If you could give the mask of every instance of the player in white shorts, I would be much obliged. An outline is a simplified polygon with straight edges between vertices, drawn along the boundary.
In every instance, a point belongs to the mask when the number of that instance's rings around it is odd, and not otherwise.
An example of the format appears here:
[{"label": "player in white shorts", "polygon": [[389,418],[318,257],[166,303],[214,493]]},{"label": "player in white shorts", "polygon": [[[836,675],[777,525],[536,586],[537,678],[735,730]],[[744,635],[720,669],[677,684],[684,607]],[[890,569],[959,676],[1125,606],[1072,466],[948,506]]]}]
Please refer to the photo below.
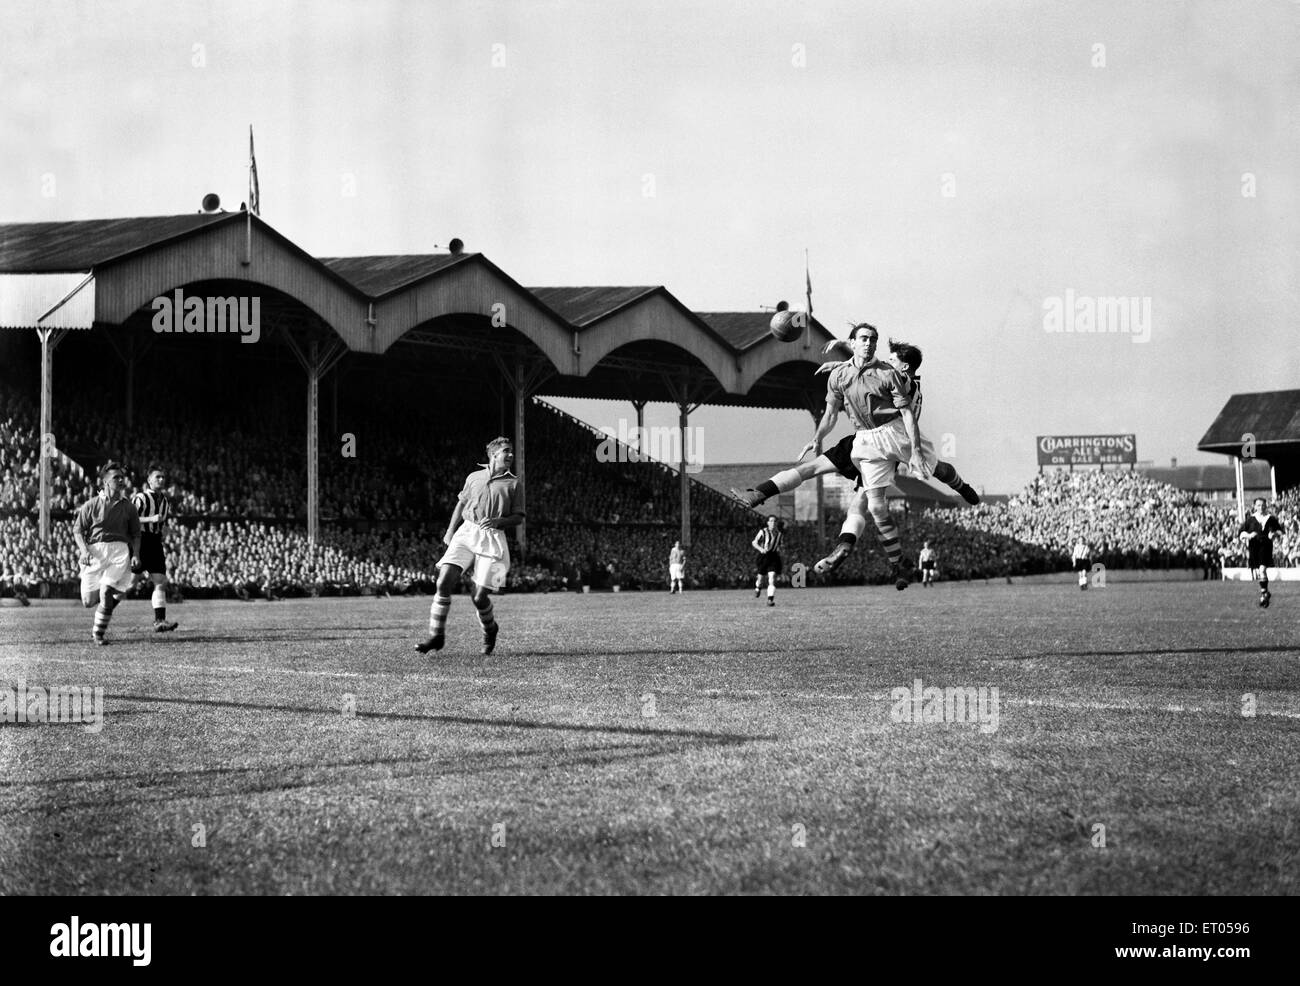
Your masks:
[{"label": "player in white shorts", "polygon": [[874,521],[897,589],[905,589],[909,583],[903,565],[898,531],[889,512],[885,494],[900,464],[906,463],[912,475],[922,480],[932,474],[975,505],[980,498],[949,463],[939,461],[930,442],[919,431],[920,392],[915,372],[921,361],[920,349],[905,343],[890,342],[889,363],[874,359],[878,335],[874,327],[864,323],[854,326],[849,338],[854,358],[830,369],[826,411],[812,442],[805,446],[805,454],[833,429],[840,410],[846,410],[856,429],[851,457],[861,476],[862,491],[850,509],[835,549],[815,566],[817,572],[832,572],[852,551],[865,526],[862,501]]},{"label": "player in white shorts", "polygon": [[442,649],[445,639],[445,626],[452,596],[465,570],[472,570],[474,589],[471,597],[483,630],[483,655],[493,653],[499,629],[489,593],[504,587],[510,564],[510,555],[504,529],[518,526],[524,519],[517,477],[509,470],[514,461],[512,442],[501,436],[487,445],[488,461],[487,467],[468,475],[443,540],[448,549],[438,562],[438,578],[430,610],[429,636],[415,648],[421,653]]},{"label": "player in white shorts", "polygon": [[677,539],[670,550],[669,559],[670,594],[675,592],[680,594],[683,590],[684,581],[685,553],[681,546],[681,542]]},{"label": "player in white shorts", "polygon": [[113,612],[133,582],[132,568],[138,564],[141,529],[138,512],[126,494],[126,479],[124,471],[114,463],[107,463],[101,474],[102,492],[77,509],[73,523],[73,537],[78,547],[81,570],[81,597],[85,608],[97,607],[92,632],[93,641],[100,646],[106,644],[105,635]]}]

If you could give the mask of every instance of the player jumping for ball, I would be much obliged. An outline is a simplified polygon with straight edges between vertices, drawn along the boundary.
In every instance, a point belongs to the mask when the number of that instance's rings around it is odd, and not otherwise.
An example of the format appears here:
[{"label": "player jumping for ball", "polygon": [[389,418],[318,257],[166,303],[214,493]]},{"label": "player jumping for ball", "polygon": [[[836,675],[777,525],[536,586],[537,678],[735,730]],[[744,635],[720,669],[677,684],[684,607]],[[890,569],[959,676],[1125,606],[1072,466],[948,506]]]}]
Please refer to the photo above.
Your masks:
[{"label": "player jumping for ball", "polygon": [[1263,608],[1268,608],[1271,598],[1269,589],[1268,568],[1273,567],[1273,539],[1284,533],[1276,516],[1268,513],[1266,500],[1260,496],[1253,501],[1253,512],[1246,517],[1239,528],[1239,537],[1247,542],[1248,562],[1253,577],[1257,579],[1261,590],[1258,605]]},{"label": "player jumping for ball", "polygon": [[776,577],[783,571],[780,550],[784,538],[783,525],[775,516],[769,516],[765,527],[759,530],[752,542],[752,546],[759,554],[755,587],[755,599],[761,595],[765,576],[767,587],[767,606],[775,606]]},{"label": "player jumping for ball", "polygon": [[87,608],[97,606],[91,635],[96,645],[103,646],[112,614],[133,582],[132,568],[138,564],[141,529],[139,517],[135,507],[125,495],[126,478],[122,468],[108,462],[101,473],[102,491],[79,508],[73,517],[73,536],[79,550],[82,603]]},{"label": "player jumping for ball", "polygon": [[148,572],[153,585],[154,632],[169,632],[177,629],[178,623],[166,619],[167,588],[168,584],[166,560],[163,548],[163,530],[170,517],[170,503],[164,490],[166,475],[160,467],[151,466],[147,475],[146,488],[132,496],[132,503],[139,515],[141,530],[138,571]]},{"label": "player jumping for ball", "polygon": [[[815,447],[815,443],[806,446],[799,460],[793,466],[777,473],[756,486],[743,491],[733,488],[729,491],[735,499],[747,507],[755,508],[781,493],[790,492],[805,482],[823,475],[838,473],[859,487],[860,475],[852,460],[852,449],[856,436],[850,433],[829,449],[806,461],[804,459]],[[979,495],[967,484],[963,483],[953,470],[951,479],[945,479],[947,472],[942,461],[936,468],[936,477],[951,487],[972,505],[979,504]],[[921,351],[904,343],[891,342],[890,362],[897,367],[905,365],[894,347],[903,347],[915,353],[918,368]],[[835,339],[827,343],[823,350],[824,355],[836,349],[852,348],[851,341]],[[815,372],[830,372],[843,363],[830,362],[820,365]],[[865,515],[860,508],[856,514],[862,518],[862,528],[865,529]],[[864,324],[861,328],[869,329],[874,334],[877,330]],[[861,326],[854,326],[853,333],[857,332]],[[875,348],[874,343],[872,348],[873,360]]]},{"label": "player jumping for ball", "polygon": [[939,461],[930,442],[919,432],[918,418],[921,407],[920,382],[916,374],[923,356],[917,347],[891,340],[890,362],[874,360],[878,334],[874,327],[860,322],[850,333],[854,359],[836,365],[829,370],[827,408],[812,441],[803,450],[805,456],[834,426],[840,410],[846,410],[856,429],[851,457],[861,476],[862,489],[849,509],[834,550],[814,566],[819,573],[834,571],[851,553],[866,527],[866,513],[873,519],[897,589],[906,589],[908,582],[902,560],[898,532],[889,511],[885,493],[900,463],[906,462],[913,477],[923,480],[932,473],[973,505],[979,502],[978,494],[965,482],[950,463]]},{"label": "player jumping for ball", "polygon": [[429,637],[415,647],[422,654],[444,646],[446,621],[452,596],[464,571],[472,565],[474,588],[471,598],[483,630],[482,654],[490,655],[494,649],[499,629],[489,593],[504,586],[511,559],[504,529],[516,527],[524,521],[516,476],[509,470],[514,460],[511,440],[500,436],[487,445],[488,462],[485,468],[472,473],[467,477],[443,540],[448,549],[438,562],[438,577],[430,610]]}]

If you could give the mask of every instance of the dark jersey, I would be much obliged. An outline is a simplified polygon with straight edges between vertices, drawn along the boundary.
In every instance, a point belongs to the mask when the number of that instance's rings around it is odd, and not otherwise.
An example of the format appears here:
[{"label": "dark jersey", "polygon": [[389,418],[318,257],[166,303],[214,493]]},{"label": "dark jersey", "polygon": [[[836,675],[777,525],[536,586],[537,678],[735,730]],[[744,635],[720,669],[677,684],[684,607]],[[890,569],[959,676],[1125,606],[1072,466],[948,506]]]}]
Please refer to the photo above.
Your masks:
[{"label": "dark jersey", "polygon": [[130,500],[124,499],[113,501],[101,493],[89,500],[76,511],[73,522],[87,544],[117,542],[129,544],[139,538],[141,531],[138,512]]}]

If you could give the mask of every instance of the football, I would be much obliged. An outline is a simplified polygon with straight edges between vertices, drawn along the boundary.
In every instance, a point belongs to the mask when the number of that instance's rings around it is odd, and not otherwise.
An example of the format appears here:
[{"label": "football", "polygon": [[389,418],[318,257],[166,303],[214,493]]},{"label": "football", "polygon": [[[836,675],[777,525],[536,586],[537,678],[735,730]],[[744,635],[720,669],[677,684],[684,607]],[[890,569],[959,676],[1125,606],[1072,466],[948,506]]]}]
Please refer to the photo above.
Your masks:
[{"label": "football", "polygon": [[780,341],[787,342],[795,340],[803,330],[806,324],[804,313],[778,307],[778,311],[773,316],[769,324],[769,329],[772,335]]}]

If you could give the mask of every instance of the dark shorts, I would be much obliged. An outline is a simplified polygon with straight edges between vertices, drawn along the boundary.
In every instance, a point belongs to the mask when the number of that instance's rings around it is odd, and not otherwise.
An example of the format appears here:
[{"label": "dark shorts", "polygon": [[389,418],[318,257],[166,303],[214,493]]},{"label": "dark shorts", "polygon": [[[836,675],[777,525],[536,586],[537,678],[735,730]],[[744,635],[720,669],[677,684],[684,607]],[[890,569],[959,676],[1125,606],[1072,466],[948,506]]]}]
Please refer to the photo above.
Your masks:
[{"label": "dark shorts", "polygon": [[776,551],[772,551],[759,555],[757,570],[759,575],[765,574],[769,572],[781,573],[783,569],[782,561],[780,553]]},{"label": "dark shorts", "polygon": [[851,457],[851,453],[856,434],[849,434],[832,447],[821,453],[832,462],[838,473],[856,484],[860,484],[861,477],[859,471],[853,463]]},{"label": "dark shorts", "polygon": [[1083,558],[1075,561],[1074,564],[1074,571],[1078,572],[1083,571],[1089,571],[1091,567],[1091,562],[1090,558]]},{"label": "dark shorts", "polygon": [[921,562],[920,566],[922,570],[932,570],[935,566],[934,560],[929,560],[927,561]]},{"label": "dark shorts", "polygon": [[139,553],[140,566],[138,571],[153,574],[166,574],[166,565],[161,534],[142,532]]},{"label": "dark shorts", "polygon": [[1269,538],[1262,535],[1251,540],[1248,547],[1248,566],[1253,569],[1262,567],[1269,568],[1274,567],[1273,544]]}]

